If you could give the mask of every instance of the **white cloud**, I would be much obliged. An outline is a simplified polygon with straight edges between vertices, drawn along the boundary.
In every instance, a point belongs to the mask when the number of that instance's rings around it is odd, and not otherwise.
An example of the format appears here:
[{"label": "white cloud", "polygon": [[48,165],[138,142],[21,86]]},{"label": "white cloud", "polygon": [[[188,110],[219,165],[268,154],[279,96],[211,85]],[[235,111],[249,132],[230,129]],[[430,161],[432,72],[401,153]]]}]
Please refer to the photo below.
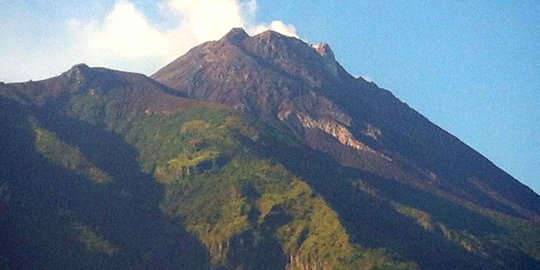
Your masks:
[{"label": "white cloud", "polygon": [[229,30],[234,27],[241,27],[245,24],[242,15],[242,5],[236,1],[226,0],[170,0],[167,5],[175,12],[183,18],[182,25],[183,30],[194,36],[197,41],[205,41],[218,38]]},{"label": "white cloud", "polygon": [[[74,64],[83,62],[93,66],[102,66],[110,68],[150,74],[195,46],[206,41],[219,39],[234,27],[242,27],[252,35],[270,29],[289,36],[298,37],[295,27],[278,20],[267,23],[256,22],[255,18],[258,8],[256,0],[158,0],[153,4],[145,4],[144,9],[138,8],[135,1],[125,0],[117,0],[110,11],[93,18],[65,17],[63,25],[55,25],[55,35],[46,35],[35,38],[28,29],[12,29],[8,43],[0,44],[0,61],[7,64],[0,67],[0,80],[15,81],[44,78],[58,75]],[[18,38],[16,32],[22,32],[24,38]],[[28,22],[22,16],[20,22]],[[45,29],[50,26],[40,26],[39,29]]]},{"label": "white cloud", "polygon": [[141,12],[136,9],[134,5],[126,1],[118,1],[112,11],[105,20],[104,24],[95,28],[91,26],[88,30],[88,45],[89,49],[98,55],[102,55],[106,57],[133,58],[152,56],[160,52],[172,49],[172,41],[166,33],[159,30],[152,26]]},{"label": "white cloud", "polygon": [[274,20],[268,25],[263,24],[250,26],[247,30],[250,34],[257,34],[267,30],[272,30],[288,36],[299,38],[296,29],[293,25],[289,24],[287,24],[279,20]]},{"label": "white cloud", "polygon": [[268,30],[273,30],[289,36],[298,37],[295,27],[278,20],[273,21],[269,24],[262,24],[252,23],[258,8],[255,0],[244,1],[234,0],[168,0],[156,6],[163,17],[168,19],[173,27],[169,29],[165,29],[155,24],[131,2],[127,0],[118,0],[111,11],[104,20],[84,23],[76,19],[71,19],[66,23],[79,34],[77,49],[85,59],[76,62],[88,62],[89,64],[145,73],[152,73],[165,64],[183,54],[192,47],[206,41],[219,39],[234,27],[242,27],[251,34],[255,34]]},{"label": "white cloud", "polygon": [[69,28],[76,29],[80,27],[80,21],[76,18],[72,18],[67,20],[67,25]]}]

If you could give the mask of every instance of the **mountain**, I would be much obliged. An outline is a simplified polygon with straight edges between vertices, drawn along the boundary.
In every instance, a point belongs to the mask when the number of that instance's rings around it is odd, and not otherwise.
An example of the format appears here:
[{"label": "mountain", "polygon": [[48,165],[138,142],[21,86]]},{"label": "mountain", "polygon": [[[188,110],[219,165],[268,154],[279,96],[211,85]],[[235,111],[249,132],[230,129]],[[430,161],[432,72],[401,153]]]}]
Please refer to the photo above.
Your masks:
[{"label": "mountain", "polygon": [[234,29],[221,39],[201,44],[151,76],[77,65],[59,76],[41,81],[0,85],[0,131],[4,138],[0,143],[0,231],[3,236],[0,245],[0,267],[10,269],[61,268],[156,269],[540,269],[540,197],[481,155],[376,85],[350,75],[338,64],[328,43],[314,45],[270,31],[249,37],[242,29]]},{"label": "mountain", "polygon": [[[509,213],[538,220],[540,211],[540,199],[535,193],[492,164],[479,154],[401,102],[389,92],[359,78],[355,79],[337,63],[329,46],[325,44],[310,46],[299,40],[268,31],[251,38],[241,29],[234,29],[220,41],[207,43],[196,48],[154,74],[152,78],[181,92],[192,98],[223,103],[260,116],[270,121],[286,127],[316,150],[327,152],[346,165],[375,173],[420,187],[427,190],[441,190],[460,199],[469,199],[484,206]],[[376,164],[382,167],[379,171]]]}]

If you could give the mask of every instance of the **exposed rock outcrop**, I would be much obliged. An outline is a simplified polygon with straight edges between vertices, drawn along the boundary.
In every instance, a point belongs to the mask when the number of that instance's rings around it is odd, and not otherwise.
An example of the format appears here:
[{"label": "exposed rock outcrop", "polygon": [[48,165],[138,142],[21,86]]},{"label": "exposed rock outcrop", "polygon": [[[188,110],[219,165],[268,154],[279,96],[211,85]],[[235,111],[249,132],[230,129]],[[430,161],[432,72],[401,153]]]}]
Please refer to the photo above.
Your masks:
[{"label": "exposed rock outcrop", "polygon": [[313,119],[307,115],[301,113],[295,114],[302,124],[304,128],[316,128],[321,130],[337,139],[340,143],[351,147],[358,150],[370,152],[376,154],[380,154],[362,142],[356,139],[352,133],[344,126],[334,121],[330,120],[320,120]]},{"label": "exposed rock outcrop", "polygon": [[337,77],[337,70],[338,70],[337,66],[337,62],[335,58],[334,54],[330,47],[327,43],[322,42],[317,44],[312,45],[312,48],[314,48],[324,60],[325,64],[324,68],[331,74],[332,74]]}]

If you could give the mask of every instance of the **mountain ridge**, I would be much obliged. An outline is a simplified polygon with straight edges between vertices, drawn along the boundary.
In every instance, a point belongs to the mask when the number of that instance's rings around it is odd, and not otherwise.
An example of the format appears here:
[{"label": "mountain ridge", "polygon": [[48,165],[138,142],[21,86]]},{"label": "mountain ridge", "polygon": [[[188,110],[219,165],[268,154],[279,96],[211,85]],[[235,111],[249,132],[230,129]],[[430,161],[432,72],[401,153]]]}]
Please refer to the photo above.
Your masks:
[{"label": "mountain ridge", "polygon": [[[398,150],[400,156],[416,150],[410,147],[394,146],[395,142],[402,140],[404,136],[421,137],[418,141],[431,141],[427,136],[445,137],[456,145],[453,150],[445,151],[451,153],[457,151],[465,158],[482,160],[478,167],[488,168],[492,163],[484,157],[416,112],[393,96],[389,91],[381,89],[364,81],[355,79],[336,62],[339,76],[337,82],[333,72],[316,69],[324,65],[324,57],[319,55],[316,49],[297,39],[281,35],[276,32],[268,31],[249,38],[245,32],[235,29],[220,40],[204,44],[196,48],[155,73],[153,78],[194,98],[220,102],[260,113],[262,117],[280,118],[291,113],[287,109],[288,101],[297,97],[309,99],[298,106],[316,106],[327,109],[327,114],[314,112],[315,108],[308,108],[307,115],[316,115],[320,118],[330,118],[342,130],[349,129],[349,133],[359,138],[365,137],[364,143],[375,149],[380,140],[369,135],[368,129],[379,134],[381,129],[367,121],[388,121],[376,114],[385,114],[386,119],[390,116],[399,120],[387,125],[387,129],[393,129],[387,134],[399,137],[386,144],[390,151]],[[240,83],[233,84],[223,83],[218,87],[199,85],[190,89],[189,83],[193,76],[171,78],[175,68],[180,69],[189,66],[204,67],[205,63],[210,65],[207,72],[202,68],[197,75],[204,77],[206,81],[217,80],[230,72],[237,73],[245,78],[251,76],[259,78],[265,74],[274,72],[273,82],[262,82],[260,86],[246,82],[249,86],[244,86]],[[272,88],[283,91],[282,98],[265,99],[266,104],[261,104],[259,96],[270,96],[264,91],[277,81],[283,85]],[[538,218],[540,201],[534,192],[525,192],[527,199],[537,202],[530,204]],[[409,135],[400,130],[404,126],[410,126],[411,120],[419,124],[408,129],[422,129],[426,130]],[[370,118],[357,120],[356,127],[347,126],[351,115],[358,115]],[[298,80],[288,81],[292,69],[301,69]],[[281,54],[285,54],[299,63],[296,67],[286,62]],[[205,54],[208,48],[216,45],[219,55]],[[241,35],[242,39],[234,39],[233,48],[227,44],[228,37]],[[215,60],[214,57],[220,57],[231,54],[230,60]],[[443,162],[435,161],[437,163],[457,163],[448,159]],[[316,123],[303,124],[311,127],[319,125]],[[227,92],[225,99],[221,99],[222,92]],[[251,55],[263,55],[263,59],[257,58]],[[420,160],[425,166],[430,160]],[[175,73],[181,75],[186,73],[182,70]],[[270,46],[267,40],[276,40]],[[517,183],[511,176],[507,175],[508,179]],[[364,132],[357,130],[363,125]],[[302,89],[292,92],[290,88]],[[299,87],[297,81],[304,82]],[[316,95],[316,100],[308,95]],[[347,104],[353,99],[355,104]],[[358,110],[359,106],[368,110]],[[341,102],[340,106],[336,106],[336,102]],[[417,148],[426,147],[419,144]],[[253,96],[252,91],[259,94]],[[457,171],[457,167],[449,170]],[[343,113],[345,108],[349,113]],[[249,66],[242,69],[242,65]],[[341,138],[343,142],[348,138]],[[305,67],[310,65],[316,68]],[[280,71],[286,74],[281,76]],[[276,71],[276,66],[281,68]],[[262,61],[261,65],[257,60]]]},{"label": "mountain ridge", "polygon": [[313,45],[271,31],[251,37],[241,29],[234,29],[219,40],[201,44],[151,76],[77,64],[59,76],[41,81],[0,85],[0,130],[6,139],[1,142],[0,210],[5,213],[0,220],[0,232],[9,236],[0,246],[0,266],[25,269],[63,265],[85,265],[89,268],[116,269],[123,264],[135,268],[232,269],[540,269],[539,196],[460,141],[394,97],[391,92],[350,74],[336,61],[328,44]]}]

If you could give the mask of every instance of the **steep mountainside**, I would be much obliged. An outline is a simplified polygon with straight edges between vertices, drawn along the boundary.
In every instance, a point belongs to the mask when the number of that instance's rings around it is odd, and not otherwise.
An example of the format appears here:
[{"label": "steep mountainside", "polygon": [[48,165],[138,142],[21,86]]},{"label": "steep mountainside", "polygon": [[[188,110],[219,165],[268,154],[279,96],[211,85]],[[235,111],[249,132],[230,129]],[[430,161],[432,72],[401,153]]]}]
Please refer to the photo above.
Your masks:
[{"label": "steep mountainside", "polygon": [[313,268],[338,269],[366,268],[403,269],[414,268],[414,263],[400,263],[380,249],[366,248],[353,243],[335,211],[310,185],[278,163],[259,153],[263,145],[295,142],[280,133],[220,105],[184,99],[170,89],[142,75],[120,72],[77,65],[62,75],[48,80],[0,86],[1,118],[3,140],[0,158],[2,170],[0,186],[2,217],[0,221],[0,231],[4,237],[0,249],[2,267],[13,269],[70,268],[145,269],[208,269],[212,268],[275,269],[309,269]]},{"label": "steep mountainside", "polygon": [[318,150],[329,153],[340,160],[342,164],[365,170],[430,191],[441,191],[453,197],[474,202],[509,214],[538,220],[540,216],[540,197],[454,137],[430,122],[386,91],[360,78],[354,79],[337,63],[331,50],[327,44],[309,45],[299,40],[269,31],[250,38],[242,29],[234,29],[220,41],[207,43],[195,48],[154,74],[153,78],[193,98],[214,101],[231,105],[242,110],[256,113],[269,120],[288,127],[296,134]]},{"label": "steep mountainside", "polygon": [[[220,40],[200,45],[155,73],[153,78],[193,98],[219,102],[260,117],[278,129],[287,130],[315,150],[329,154],[341,165],[358,169],[374,177],[387,179],[393,196],[408,196],[407,204],[414,201],[422,213],[444,219],[454,215],[459,216],[457,209],[432,204],[423,197],[428,194],[442,201],[488,215],[495,213],[537,222],[540,216],[540,197],[462,142],[438,127],[397,99],[389,92],[359,78],[354,78],[341,67],[327,44],[309,45],[300,40],[269,31],[250,37],[241,29],[234,29]],[[470,221],[464,218],[462,230],[472,232]],[[533,253],[538,255],[538,248],[533,248]],[[353,225],[361,220],[351,219]],[[372,189],[367,183],[365,189]],[[398,186],[408,190],[398,190]]]},{"label": "steep mountainside", "polygon": [[453,136],[439,128],[386,91],[359,78],[353,78],[338,64],[328,44],[313,45],[269,31],[250,38],[242,29],[234,29],[220,40],[199,45],[149,78],[144,75],[78,65],[59,76],[42,81],[0,85],[0,236],[0,269],[443,269],[540,269],[540,197]]}]

